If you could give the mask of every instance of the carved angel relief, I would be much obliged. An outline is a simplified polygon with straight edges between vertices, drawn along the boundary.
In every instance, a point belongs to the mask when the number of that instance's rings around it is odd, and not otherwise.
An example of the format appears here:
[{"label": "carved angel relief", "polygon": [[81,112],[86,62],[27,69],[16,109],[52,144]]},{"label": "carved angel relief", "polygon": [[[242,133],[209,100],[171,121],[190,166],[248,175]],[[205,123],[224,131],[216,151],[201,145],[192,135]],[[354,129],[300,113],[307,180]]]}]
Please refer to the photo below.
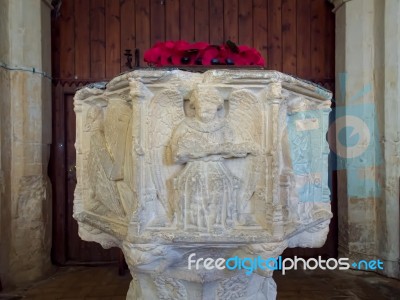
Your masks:
[{"label": "carved angel relief", "polygon": [[[237,200],[241,190],[245,189],[245,178],[240,178],[234,175],[224,163],[225,159],[245,158],[249,155],[259,155],[259,146],[252,139],[252,134],[248,132],[248,136],[242,142],[234,127],[235,123],[224,115],[224,100],[215,88],[196,88],[190,99],[190,103],[195,111],[195,116],[186,118],[180,123],[174,132],[171,145],[173,157],[176,163],[184,163],[185,167],[174,180],[176,193],[177,220],[179,225],[186,229],[205,230],[209,231],[230,228],[239,222],[238,215],[240,202]],[[240,99],[240,95],[236,92],[231,99]],[[235,114],[234,105],[230,113]]]},{"label": "carved angel relief", "polygon": [[[150,140],[150,157],[151,173],[158,199],[169,218],[170,226],[174,225],[184,230],[203,231],[211,232],[231,229],[238,225],[255,225],[257,221],[248,214],[243,213],[245,207],[250,206],[249,201],[255,190],[257,158],[260,154],[260,131],[257,125],[258,113],[255,96],[244,90],[238,90],[231,93],[228,103],[229,111],[224,105],[224,100],[220,92],[212,86],[198,85],[193,91],[189,99],[189,107],[185,116],[184,99],[178,91],[168,90],[161,92],[154,97],[151,107],[151,127],[154,134]],[[229,162],[240,158],[240,162],[234,162],[231,166],[240,167],[240,173],[234,174],[230,169]],[[159,226],[166,221],[158,216],[150,226]]]},{"label": "carved angel relief", "polygon": [[300,93],[306,90],[315,97],[321,97],[313,87],[280,73],[212,72],[201,74],[167,71],[143,71],[118,77],[109,83],[105,91],[86,88],[80,91],[75,98],[78,124],[77,139],[78,184],[75,195],[75,218],[88,226],[81,226],[82,235],[92,238],[93,234],[84,235],[90,226],[118,238],[110,240],[115,244],[127,237],[145,242],[152,239],[175,240],[184,241],[193,237],[201,243],[205,237],[218,239],[222,235],[229,241],[279,240],[310,225],[330,218],[329,205],[329,189],[322,174],[315,166],[316,156],[325,161],[328,151],[322,132],[326,131],[329,103],[308,98]]},{"label": "carved angel relief", "polygon": [[87,110],[86,123],[84,129],[89,135],[90,150],[87,154],[87,174],[90,187],[90,201],[85,202],[89,211],[101,216],[111,218],[116,218],[120,220],[126,220],[133,209],[132,205],[133,193],[132,189],[133,183],[133,166],[131,153],[132,139],[131,121],[132,111],[128,104],[122,101],[112,101],[105,107],[94,105]]}]

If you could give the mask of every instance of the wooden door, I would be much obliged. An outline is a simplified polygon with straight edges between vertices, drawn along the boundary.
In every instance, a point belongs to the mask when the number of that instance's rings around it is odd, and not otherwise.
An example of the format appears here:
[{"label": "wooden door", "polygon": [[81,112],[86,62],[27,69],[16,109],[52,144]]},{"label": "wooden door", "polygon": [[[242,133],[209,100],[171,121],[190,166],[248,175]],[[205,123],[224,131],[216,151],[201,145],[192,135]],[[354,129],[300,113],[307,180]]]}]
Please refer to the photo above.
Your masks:
[{"label": "wooden door", "polygon": [[60,84],[54,87],[53,96],[53,140],[51,152],[50,168],[53,187],[53,238],[52,257],[54,262],[58,264],[71,264],[109,262],[116,261],[120,258],[120,250],[116,248],[107,250],[103,249],[98,243],[82,241],[78,235],[78,224],[73,218],[73,206],[74,192],[76,184],[75,164],[76,160],[75,139],[76,133],[75,120],[75,114],[73,108],[73,97],[78,86],[74,85],[70,86]]},{"label": "wooden door", "polygon": [[[59,11],[54,13],[52,24],[53,108],[53,141],[51,155],[50,174],[53,186],[53,208],[54,212],[53,229],[53,258],[55,262],[63,264],[69,261],[80,262],[94,262],[115,260],[119,257],[117,250],[103,250],[99,245],[81,241],[77,233],[77,224],[72,218],[72,205],[75,182],[74,174],[75,156],[74,142],[75,132],[75,118],[72,99],[77,87],[91,82],[108,80],[127,70],[123,53],[127,49],[139,49],[141,66],[144,66],[143,53],[157,41],[171,40],[204,41],[215,44],[221,44],[229,39],[241,44],[245,44],[257,48],[266,60],[266,68],[291,74],[320,84],[333,92],[335,79],[334,68],[334,35],[335,27],[331,4],[325,0],[109,0],[63,0]],[[315,256],[320,255],[330,257],[337,256],[337,231],[336,188],[333,182],[332,191],[332,209],[334,214],[327,243],[321,249],[288,249],[284,255]]]}]

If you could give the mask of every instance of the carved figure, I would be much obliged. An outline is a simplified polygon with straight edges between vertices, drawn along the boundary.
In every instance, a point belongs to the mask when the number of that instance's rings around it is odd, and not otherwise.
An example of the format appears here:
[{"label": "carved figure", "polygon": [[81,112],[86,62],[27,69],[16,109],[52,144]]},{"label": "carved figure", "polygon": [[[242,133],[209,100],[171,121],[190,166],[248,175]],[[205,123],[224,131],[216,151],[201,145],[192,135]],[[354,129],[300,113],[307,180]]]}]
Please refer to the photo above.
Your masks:
[{"label": "carved figure", "polygon": [[[90,210],[96,213],[108,215],[115,215],[120,218],[125,218],[128,211],[132,211],[128,201],[132,192],[132,161],[130,153],[131,139],[127,138],[127,132],[131,132],[129,125],[130,125],[131,112],[125,113],[116,105],[110,104],[106,111],[107,115],[104,118],[104,113],[101,107],[94,105],[88,110],[86,119],[85,130],[90,132],[90,150],[88,154],[88,174],[91,185],[91,197],[94,201],[90,201],[89,205],[93,205]],[[120,134],[115,134],[116,130]]]},{"label": "carved figure", "polygon": [[171,144],[174,162],[181,164],[186,164],[184,168],[175,179],[175,187],[177,194],[178,224],[183,225],[185,229],[209,230],[232,227],[237,220],[237,192],[241,184],[240,179],[233,175],[224,164],[224,159],[239,157],[245,157],[249,154],[257,154],[257,150],[254,144],[248,143],[237,143],[235,139],[235,133],[225,117],[224,112],[224,101],[217,90],[213,88],[196,88],[190,99],[190,104],[194,110],[195,116],[186,118],[182,121],[174,132]]},{"label": "carved figure", "polygon": [[[218,90],[210,85],[198,84],[191,94],[185,116],[183,96],[177,90],[169,89],[157,93],[152,100],[150,107],[150,118],[149,131],[151,135],[149,143],[149,163],[151,177],[156,193],[152,194],[150,187],[145,199],[157,199],[158,203],[152,211],[147,211],[142,219],[146,219],[148,226],[165,227],[176,225],[184,230],[207,231],[217,231],[233,228],[235,223],[245,225],[255,225],[256,221],[250,207],[250,199],[255,190],[258,176],[257,170],[260,166],[260,153],[261,127],[258,123],[261,114],[258,100],[252,93],[245,90],[237,90],[232,92],[227,100],[229,104],[225,107],[223,98]],[[236,174],[231,170],[241,170]]]}]

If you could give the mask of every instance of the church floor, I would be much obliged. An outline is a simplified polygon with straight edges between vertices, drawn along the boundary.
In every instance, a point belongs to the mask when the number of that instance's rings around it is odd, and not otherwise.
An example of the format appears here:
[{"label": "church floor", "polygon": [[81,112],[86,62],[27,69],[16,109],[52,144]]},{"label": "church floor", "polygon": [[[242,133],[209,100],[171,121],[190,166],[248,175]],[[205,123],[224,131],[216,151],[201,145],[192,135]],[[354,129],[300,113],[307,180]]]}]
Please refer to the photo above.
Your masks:
[{"label": "church floor", "polygon": [[[331,271],[327,272],[319,271],[290,271],[284,276],[277,273],[274,277],[278,287],[278,300],[349,300],[369,300],[400,299],[400,281],[383,277],[372,273],[349,271]],[[67,267],[61,268],[50,278],[26,288],[14,291],[0,293],[0,299],[25,299],[50,300],[61,299],[65,300],[96,299],[104,300],[109,299],[124,299],[130,282],[130,275],[119,276],[115,266],[102,266],[100,267]]]}]

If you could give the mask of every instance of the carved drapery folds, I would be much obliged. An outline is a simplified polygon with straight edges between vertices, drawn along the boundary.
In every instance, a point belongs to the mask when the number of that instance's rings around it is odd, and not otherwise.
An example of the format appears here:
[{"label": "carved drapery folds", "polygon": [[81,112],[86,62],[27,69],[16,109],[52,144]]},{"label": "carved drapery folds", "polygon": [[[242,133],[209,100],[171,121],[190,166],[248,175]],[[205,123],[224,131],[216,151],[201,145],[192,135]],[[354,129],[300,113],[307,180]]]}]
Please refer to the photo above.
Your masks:
[{"label": "carved drapery folds", "polygon": [[[230,286],[260,285],[258,292],[272,299],[277,291],[270,272],[261,271],[248,278],[239,272],[187,271],[187,251],[197,252],[200,257],[212,256],[216,253],[222,257],[234,255],[276,257],[287,247],[320,247],[325,241],[331,216],[327,175],[327,156],[329,151],[325,138],[327,128],[331,94],[325,90],[278,72],[259,70],[213,70],[203,74],[172,70],[141,70],[119,76],[110,82],[105,90],[85,88],[77,92],[75,99],[75,109],[77,116],[77,173],[78,183],[75,193],[74,217],[78,220],[81,237],[86,240],[97,241],[105,247],[116,246],[122,248],[131,271],[135,276],[127,297],[171,299],[195,299],[199,295],[221,299],[237,299],[250,299],[252,292],[242,288],[235,292]],[[155,287],[153,291],[144,291],[140,288],[151,280]],[[220,280],[218,284],[204,290],[209,280]]]}]

